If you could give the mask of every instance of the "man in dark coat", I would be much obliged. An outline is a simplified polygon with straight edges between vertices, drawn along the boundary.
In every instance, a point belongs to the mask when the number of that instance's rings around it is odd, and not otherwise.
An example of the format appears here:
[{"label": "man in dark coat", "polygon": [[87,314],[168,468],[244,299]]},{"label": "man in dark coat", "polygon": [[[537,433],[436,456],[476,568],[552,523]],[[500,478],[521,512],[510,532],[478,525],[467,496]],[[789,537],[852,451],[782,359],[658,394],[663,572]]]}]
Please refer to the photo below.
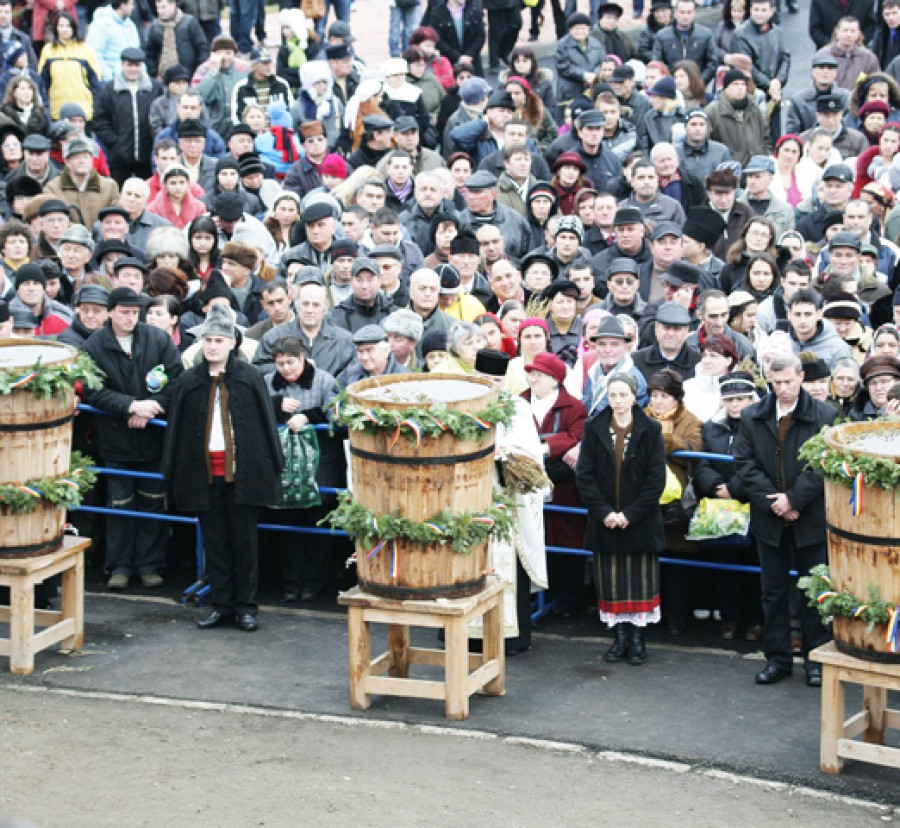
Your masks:
[{"label": "man in dark coat", "polygon": [[[148,423],[168,411],[173,383],[183,372],[180,354],[167,333],[139,321],[142,303],[140,295],[128,288],[118,287],[110,292],[107,304],[109,321],[88,339],[83,348],[105,374],[102,387],[95,390],[84,389],[85,402],[111,414],[94,420],[98,453],[106,467],[152,473],[159,473],[164,439],[163,429]],[[109,516],[107,520],[106,570],[110,572],[108,589],[126,590],[131,575],[138,575],[144,587],[160,587],[164,582],[158,571],[165,565],[168,531],[166,524],[156,520]],[[156,513],[165,512],[165,484],[159,479],[110,476],[107,481],[109,508]]]},{"label": "man in dark coat", "polygon": [[652,60],[659,60],[666,64],[670,72],[674,72],[675,65],[684,60],[692,60],[699,68],[705,84],[710,82],[715,74],[717,66],[715,39],[711,30],[705,26],[695,23],[697,5],[695,0],[679,0],[675,3],[673,24],[657,32],[652,51]]},{"label": "man in dark coat", "polygon": [[654,374],[668,367],[679,373],[684,380],[692,377],[701,357],[699,351],[686,343],[693,320],[687,309],[675,301],[668,301],[659,306],[654,323],[655,344],[638,350],[633,355],[634,365],[648,381]]},{"label": "man in dark coat", "polygon": [[431,25],[439,34],[438,51],[454,65],[466,57],[471,60],[473,73],[479,77],[484,75],[481,59],[481,54],[486,40],[483,9],[480,3],[465,3],[462,14],[462,38],[460,39],[456,22],[446,3],[436,3],[432,11],[430,20],[423,19],[423,25]]},{"label": "man in dark coat", "polygon": [[276,505],[280,499],[280,474],[284,464],[272,406],[262,375],[252,366],[235,356],[237,331],[231,311],[221,305],[213,305],[202,328],[203,360],[185,374],[176,387],[166,437],[163,469],[177,508],[197,514],[203,535],[207,575],[211,583],[212,612],[197,624],[203,630],[234,623],[247,633],[257,630],[257,530],[260,507]]},{"label": "man in dark coat", "polygon": [[328,316],[328,321],[338,327],[351,333],[355,333],[363,327],[371,325],[377,325],[392,312],[397,309],[389,298],[380,291],[379,264],[369,257],[361,257],[356,259],[352,267],[351,295],[332,309]]},{"label": "man in dark coat", "polygon": [[105,147],[111,176],[121,186],[126,179],[133,176],[147,178],[152,174],[151,161],[153,134],[148,121],[150,106],[162,93],[162,88],[158,81],[151,79],[144,70],[145,55],[141,49],[127,49],[122,52],[122,69],[113,80],[103,84],[96,98],[93,124],[94,132]]},{"label": "man in dark coat", "polygon": [[812,0],[809,15],[809,33],[818,51],[831,43],[833,33],[840,19],[849,16],[856,18],[860,23],[864,42],[868,43],[874,35],[876,26],[876,15],[875,11],[878,6],[870,0],[822,0]]},{"label": "man in dark coat", "polygon": [[[175,0],[156,0],[157,21],[153,22],[147,31],[145,44],[146,48],[148,73],[154,78],[160,78],[170,65],[182,65],[192,77],[197,68],[209,58],[210,52],[208,40],[200,24],[194,16],[182,12],[177,6]],[[174,41],[175,51],[174,60],[167,63],[165,50],[166,32],[169,26],[174,27]]]},{"label": "man in dark coat", "polygon": [[[792,656],[790,641],[790,572],[792,560],[801,576],[827,560],[823,478],[797,457],[800,446],[837,418],[837,411],[830,406],[814,399],[802,389],[803,373],[801,361],[795,356],[782,356],[771,362],[768,377],[774,392],[743,412],[739,434],[734,449],[737,473],[751,504],[751,531],[758,544],[765,623],[764,651],[768,665],[755,676],[757,684],[774,684],[792,674]],[[808,661],[809,650],[826,643],[829,635],[816,610],[802,601],[800,610],[807,684],[814,687],[822,686],[821,666]]]}]

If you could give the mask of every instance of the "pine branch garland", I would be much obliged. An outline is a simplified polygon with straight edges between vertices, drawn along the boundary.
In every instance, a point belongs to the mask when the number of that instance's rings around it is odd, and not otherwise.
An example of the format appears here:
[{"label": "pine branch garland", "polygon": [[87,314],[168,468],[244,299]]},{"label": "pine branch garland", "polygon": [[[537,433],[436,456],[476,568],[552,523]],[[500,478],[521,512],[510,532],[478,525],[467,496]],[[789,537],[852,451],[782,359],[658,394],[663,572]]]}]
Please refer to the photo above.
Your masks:
[{"label": "pine branch garland", "polygon": [[36,398],[49,398],[67,392],[78,382],[91,389],[100,388],[105,375],[86,352],[80,351],[72,362],[64,364],[43,365],[40,357],[31,368],[20,367],[13,369],[0,370],[0,395],[8,395],[20,390],[28,391]]},{"label": "pine branch garland", "polygon": [[91,489],[96,481],[96,473],[93,469],[91,459],[73,451],[69,474],[55,478],[42,478],[27,481],[24,485],[0,485],[0,506],[16,514],[27,514],[33,512],[39,502],[47,502],[59,508],[74,508],[81,504],[84,493]]},{"label": "pine branch garland", "polygon": [[826,427],[821,433],[810,439],[801,447],[798,457],[806,462],[808,468],[820,474],[823,478],[850,488],[857,474],[862,472],[864,485],[891,491],[900,488],[900,465],[892,459],[876,457],[833,448],[826,444],[824,433],[831,427]]},{"label": "pine branch garland", "polygon": [[810,599],[808,606],[817,608],[823,621],[834,616],[857,619],[865,623],[867,632],[871,632],[876,625],[887,625],[897,604],[883,599],[876,586],[869,584],[868,589],[868,600],[863,601],[846,590],[839,592],[834,591],[828,565],[819,565],[810,570],[810,575],[799,578],[798,585]]},{"label": "pine branch garland", "polygon": [[406,540],[428,545],[450,543],[456,553],[467,554],[476,546],[494,535],[507,539],[511,537],[513,503],[507,498],[496,496],[492,505],[484,512],[463,512],[454,514],[444,509],[426,521],[421,523],[393,514],[376,515],[352,499],[347,493],[340,499],[338,507],[322,520],[319,525],[330,524],[332,528],[343,530],[362,546],[373,547],[382,541]]}]

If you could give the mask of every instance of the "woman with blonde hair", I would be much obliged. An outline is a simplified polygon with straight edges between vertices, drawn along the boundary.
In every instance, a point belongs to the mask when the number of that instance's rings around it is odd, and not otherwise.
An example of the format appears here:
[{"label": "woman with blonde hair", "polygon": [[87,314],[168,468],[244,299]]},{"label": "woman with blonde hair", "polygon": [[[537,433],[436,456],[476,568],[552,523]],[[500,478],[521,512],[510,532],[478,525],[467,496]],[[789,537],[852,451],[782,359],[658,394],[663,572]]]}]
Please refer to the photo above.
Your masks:
[{"label": "woman with blonde hair", "polygon": [[357,204],[357,195],[368,179],[375,178],[383,181],[383,178],[374,167],[365,165],[355,169],[346,179],[331,190],[330,195],[339,201],[345,208]]}]

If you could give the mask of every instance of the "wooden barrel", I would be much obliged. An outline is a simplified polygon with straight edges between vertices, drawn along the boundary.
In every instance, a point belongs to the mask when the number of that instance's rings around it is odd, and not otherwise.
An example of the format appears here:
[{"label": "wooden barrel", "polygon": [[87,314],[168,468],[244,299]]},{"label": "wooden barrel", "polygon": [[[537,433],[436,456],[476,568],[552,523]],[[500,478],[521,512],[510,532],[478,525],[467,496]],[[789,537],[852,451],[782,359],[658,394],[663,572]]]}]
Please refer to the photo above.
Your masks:
[{"label": "wooden barrel", "polygon": [[[900,603],[900,505],[897,492],[869,486],[864,487],[862,513],[854,517],[849,501],[851,490],[847,487],[826,479],[825,486],[829,565],[833,589],[839,592],[845,589],[861,601],[868,600],[870,584],[877,588],[882,599]],[[871,632],[866,633],[866,623],[860,620],[834,616],[833,631],[836,647],[852,656],[888,663],[900,663],[900,654],[891,653],[885,638],[886,625],[876,625]],[[832,448],[896,461],[900,457],[866,449],[865,438],[890,430],[900,432],[898,425],[884,422],[849,423],[829,429],[825,436],[827,445]],[[900,436],[897,445],[900,452]]]},{"label": "wooden barrel", "polygon": [[[377,515],[394,514],[422,523],[445,509],[455,513],[468,511],[485,512],[493,502],[494,433],[492,428],[479,440],[460,440],[450,434],[422,438],[420,446],[404,435],[390,448],[395,429],[377,429],[373,432],[350,431],[352,486],[354,500]],[[392,551],[388,545],[367,560],[368,550],[357,544],[357,574],[360,587],[367,592],[384,597],[409,600],[461,597],[477,594],[485,587],[488,542],[483,542],[464,555],[454,551],[451,544],[426,545],[399,539]],[[440,402],[459,412],[474,413],[483,410],[498,397],[498,391],[486,380],[443,374],[411,374],[378,377],[359,381],[348,388],[348,401],[363,406],[394,410],[421,408],[424,416],[432,402],[390,402],[390,387],[421,390],[431,401]]]},{"label": "wooden barrel", "polygon": [[[70,466],[74,401],[74,387],[48,398],[34,396],[26,383],[22,388],[0,397],[0,485],[22,485],[31,480],[67,476]],[[46,554],[61,546],[66,511],[38,498],[34,512],[19,515],[4,506],[0,506],[0,557],[22,557]],[[49,341],[0,339],[0,370],[12,372],[20,371],[24,380],[39,360],[42,366],[58,365],[73,362],[77,351],[66,345]]]}]

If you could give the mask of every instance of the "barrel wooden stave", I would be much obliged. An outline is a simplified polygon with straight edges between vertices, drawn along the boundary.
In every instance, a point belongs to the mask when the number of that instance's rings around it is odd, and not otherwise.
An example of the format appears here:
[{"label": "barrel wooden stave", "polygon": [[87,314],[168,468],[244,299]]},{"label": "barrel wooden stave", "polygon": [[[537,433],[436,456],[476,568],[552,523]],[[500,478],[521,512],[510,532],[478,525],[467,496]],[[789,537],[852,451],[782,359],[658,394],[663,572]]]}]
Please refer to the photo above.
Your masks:
[{"label": "barrel wooden stave", "polygon": [[[450,434],[422,438],[420,445],[403,434],[395,443],[393,429],[379,429],[374,431],[350,431],[353,496],[358,503],[378,516],[391,514],[422,522],[445,510],[454,513],[469,511],[485,512],[493,502],[493,428],[479,440],[459,440]],[[487,542],[480,544],[464,555],[454,551],[451,544],[425,545],[403,540],[387,544],[371,558],[367,559],[368,550],[357,544],[357,577],[362,590],[384,597],[405,600],[465,597],[479,592],[484,588],[487,563]],[[483,409],[498,395],[493,386],[485,384],[485,396],[449,404],[456,410],[474,413]],[[383,377],[376,382],[365,380],[350,387],[347,396],[357,404],[372,405],[373,401],[357,396],[362,388],[388,384]],[[400,375],[390,378],[402,382],[440,381],[442,375]],[[377,406],[395,410],[418,407],[409,403],[385,403],[378,401]],[[444,378],[459,382],[460,376],[450,375]]]},{"label": "barrel wooden stave", "polygon": [[[864,603],[869,597],[869,585],[875,586],[883,600],[900,602],[900,510],[896,492],[868,486],[864,488],[862,513],[854,517],[849,502],[851,489],[836,482],[825,480],[825,487],[829,564],[832,586],[837,593],[846,590]],[[864,621],[836,616],[833,620],[833,634],[837,648],[853,656],[891,663],[900,663],[900,654],[891,653],[886,638],[886,625],[877,625],[868,633]],[[855,432],[885,428],[886,424],[882,422],[838,426],[828,432],[829,444],[836,448],[840,447],[840,432],[848,429]]]}]

